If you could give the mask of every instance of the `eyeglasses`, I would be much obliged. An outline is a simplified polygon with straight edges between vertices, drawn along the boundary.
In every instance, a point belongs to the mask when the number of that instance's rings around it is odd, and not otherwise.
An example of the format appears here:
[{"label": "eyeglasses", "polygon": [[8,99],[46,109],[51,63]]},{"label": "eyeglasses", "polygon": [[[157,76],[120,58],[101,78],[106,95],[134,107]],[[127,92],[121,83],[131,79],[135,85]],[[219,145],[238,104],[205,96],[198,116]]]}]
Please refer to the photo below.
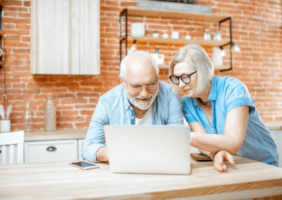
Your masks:
[{"label": "eyeglasses", "polygon": [[183,83],[188,84],[191,82],[191,76],[197,72],[196,70],[195,72],[194,72],[190,74],[184,74],[180,76],[177,76],[173,75],[169,76],[169,78],[173,84],[178,85],[179,85],[180,80],[178,79],[181,79]]},{"label": "eyeglasses", "polygon": [[[140,92],[142,90],[143,86],[139,86],[137,87],[129,85],[131,84],[127,84],[127,82],[122,78],[123,81],[125,82],[126,86],[130,86],[131,90],[134,92]],[[145,87],[148,92],[155,92],[156,88],[157,90],[158,84],[155,85],[146,85]]]}]

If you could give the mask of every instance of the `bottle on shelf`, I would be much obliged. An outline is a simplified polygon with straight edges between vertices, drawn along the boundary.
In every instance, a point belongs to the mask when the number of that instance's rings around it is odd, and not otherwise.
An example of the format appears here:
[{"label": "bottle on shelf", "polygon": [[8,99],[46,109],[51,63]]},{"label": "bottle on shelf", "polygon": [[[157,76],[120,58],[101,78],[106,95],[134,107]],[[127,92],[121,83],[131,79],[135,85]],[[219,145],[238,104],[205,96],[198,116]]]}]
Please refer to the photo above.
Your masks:
[{"label": "bottle on shelf", "polygon": [[47,98],[46,103],[44,116],[45,126],[44,130],[47,131],[55,131],[56,129],[56,110],[52,96],[51,95]]},{"label": "bottle on shelf", "polygon": [[221,35],[220,31],[216,31],[215,33],[214,31],[214,35],[213,40],[216,41],[221,41]]},{"label": "bottle on shelf", "polygon": [[23,119],[23,130],[27,132],[33,131],[32,130],[32,116],[30,110],[30,105],[28,101],[25,104],[25,109]]},{"label": "bottle on shelf", "polygon": [[152,56],[156,61],[158,65],[160,65],[164,64],[164,54],[159,54],[159,48],[157,47],[156,46],[155,53],[150,55],[152,55]]},{"label": "bottle on shelf", "polygon": [[128,50],[128,54],[133,53],[131,52],[137,51],[136,45],[137,41],[138,40],[134,40],[132,45],[130,49]]},{"label": "bottle on shelf", "polygon": [[163,38],[168,38],[168,35],[164,30],[163,34]]},{"label": "bottle on shelf", "polygon": [[204,40],[211,40],[211,33],[209,29],[205,29],[204,34]]}]

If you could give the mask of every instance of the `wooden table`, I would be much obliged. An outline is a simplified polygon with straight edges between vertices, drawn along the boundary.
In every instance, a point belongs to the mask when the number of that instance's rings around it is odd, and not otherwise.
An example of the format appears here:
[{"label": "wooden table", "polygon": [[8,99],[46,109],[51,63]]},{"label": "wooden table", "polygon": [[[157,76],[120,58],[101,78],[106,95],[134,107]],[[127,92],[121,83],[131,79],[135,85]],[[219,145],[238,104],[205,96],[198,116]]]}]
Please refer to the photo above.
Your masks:
[{"label": "wooden table", "polygon": [[192,160],[192,171],[191,175],[159,175],[137,174],[115,174],[111,173],[107,164],[99,164],[101,168],[84,171],[71,166],[64,162],[50,163],[41,163],[10,165],[0,165],[0,199],[106,199],[135,199],[139,200],[152,199],[173,199],[177,198],[194,199],[246,199],[270,196],[276,196],[275,199],[281,199],[282,195],[282,169],[240,157],[235,157],[236,166],[232,166],[228,165],[228,169],[225,173],[220,173],[214,170],[211,162],[196,162]]}]

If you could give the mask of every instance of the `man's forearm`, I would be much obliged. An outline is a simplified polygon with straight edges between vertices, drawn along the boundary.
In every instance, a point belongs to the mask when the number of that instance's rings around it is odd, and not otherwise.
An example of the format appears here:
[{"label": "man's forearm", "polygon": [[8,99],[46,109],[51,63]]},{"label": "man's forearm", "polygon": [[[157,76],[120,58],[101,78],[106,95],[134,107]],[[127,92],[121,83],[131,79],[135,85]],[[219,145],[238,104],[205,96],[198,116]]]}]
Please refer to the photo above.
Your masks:
[{"label": "man's forearm", "polygon": [[108,162],[108,156],[107,147],[101,147],[98,151],[96,156],[96,160],[102,162]]}]

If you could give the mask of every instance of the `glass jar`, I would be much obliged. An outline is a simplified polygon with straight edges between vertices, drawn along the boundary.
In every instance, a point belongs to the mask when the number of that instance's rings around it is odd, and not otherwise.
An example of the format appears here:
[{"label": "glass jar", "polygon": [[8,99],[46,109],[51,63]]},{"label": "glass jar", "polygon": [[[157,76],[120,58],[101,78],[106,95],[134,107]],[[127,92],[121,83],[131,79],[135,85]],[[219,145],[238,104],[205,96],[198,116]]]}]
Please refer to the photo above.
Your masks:
[{"label": "glass jar", "polygon": [[215,33],[214,31],[214,35],[213,40],[216,41],[221,41],[221,35],[220,31],[216,31]]}]

